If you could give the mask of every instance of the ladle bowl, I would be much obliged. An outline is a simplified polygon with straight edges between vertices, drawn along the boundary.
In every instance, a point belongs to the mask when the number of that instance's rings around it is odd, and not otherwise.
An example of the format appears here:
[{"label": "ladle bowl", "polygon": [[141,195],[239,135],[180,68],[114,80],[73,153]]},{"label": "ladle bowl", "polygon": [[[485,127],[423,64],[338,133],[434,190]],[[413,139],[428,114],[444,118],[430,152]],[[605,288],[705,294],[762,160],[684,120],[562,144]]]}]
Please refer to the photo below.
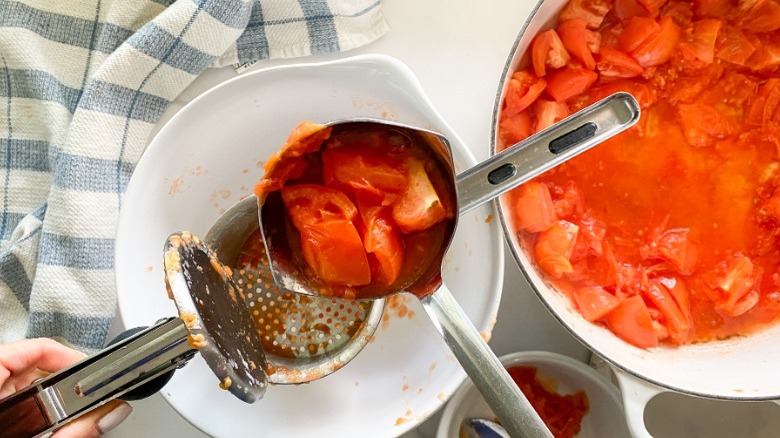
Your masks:
[{"label": "ladle bowl", "polygon": [[[378,120],[359,120],[337,121],[327,125],[333,127],[349,124],[373,123],[425,138],[434,155],[441,159],[450,179],[443,187],[437,187],[437,192],[455,190],[454,197],[458,202],[458,213],[463,214],[632,126],[639,118],[639,105],[633,97],[626,93],[616,93],[590,106],[460,174],[456,177],[449,143],[446,138],[434,132],[406,125]],[[435,254],[430,265],[417,280],[403,289],[391,287],[376,293],[376,285],[370,285],[371,292],[368,297],[387,296],[401,292],[411,292],[420,299],[427,313],[459,361],[502,423],[512,436],[525,437],[550,436],[549,431],[443,284],[440,273],[441,264],[457,225],[457,214],[441,246],[431,249]],[[297,293],[316,295],[323,295],[323,282],[313,276],[290,256],[286,214],[280,203],[268,203],[264,197],[258,199],[261,228],[275,281],[282,287]]]}]

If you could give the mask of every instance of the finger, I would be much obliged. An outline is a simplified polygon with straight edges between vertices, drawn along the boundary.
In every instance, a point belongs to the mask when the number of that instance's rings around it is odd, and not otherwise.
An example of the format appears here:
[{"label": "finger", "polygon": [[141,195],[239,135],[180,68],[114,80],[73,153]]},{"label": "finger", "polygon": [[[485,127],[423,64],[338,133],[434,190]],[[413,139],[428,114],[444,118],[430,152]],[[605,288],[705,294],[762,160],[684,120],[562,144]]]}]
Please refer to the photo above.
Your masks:
[{"label": "finger", "polygon": [[84,354],[78,351],[65,346],[49,338],[36,338],[7,344],[0,347],[0,382],[14,375],[21,375],[36,369],[48,372],[57,371],[84,358]]},{"label": "finger", "polygon": [[95,438],[99,437],[118,426],[132,411],[132,407],[126,402],[119,400],[112,400],[104,405],[82,416],[55,432],[51,438]]}]

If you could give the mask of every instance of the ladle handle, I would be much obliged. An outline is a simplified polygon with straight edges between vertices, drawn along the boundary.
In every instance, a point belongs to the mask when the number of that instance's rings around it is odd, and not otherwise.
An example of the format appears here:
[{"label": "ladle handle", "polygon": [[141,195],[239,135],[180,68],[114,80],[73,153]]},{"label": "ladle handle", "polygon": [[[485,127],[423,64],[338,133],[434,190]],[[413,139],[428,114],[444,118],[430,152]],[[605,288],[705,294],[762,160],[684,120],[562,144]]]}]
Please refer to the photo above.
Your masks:
[{"label": "ladle handle", "polygon": [[460,215],[472,210],[527,181],[623,131],[636,123],[639,119],[640,109],[638,102],[628,93],[618,92],[587,107],[542,131],[514,145],[456,176],[456,182]]},{"label": "ladle handle", "polygon": [[442,286],[435,292],[422,300],[423,307],[459,362],[510,436],[528,438],[553,437],[550,432],[494,353],[490,348],[446,287]]}]

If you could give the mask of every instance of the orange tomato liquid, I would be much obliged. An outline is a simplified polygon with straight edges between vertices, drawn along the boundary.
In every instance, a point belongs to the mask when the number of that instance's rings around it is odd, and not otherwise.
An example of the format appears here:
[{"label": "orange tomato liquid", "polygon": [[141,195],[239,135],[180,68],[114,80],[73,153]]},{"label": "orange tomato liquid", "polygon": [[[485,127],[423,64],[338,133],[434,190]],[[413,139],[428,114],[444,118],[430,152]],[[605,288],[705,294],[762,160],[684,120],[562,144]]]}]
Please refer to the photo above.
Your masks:
[{"label": "orange tomato liquid", "polygon": [[[599,286],[620,300],[637,294],[643,297],[659,341],[677,344],[712,340],[747,334],[776,321],[780,315],[780,241],[780,158],[780,113],[777,109],[780,86],[773,83],[780,75],[780,50],[777,59],[767,61],[769,49],[780,48],[780,29],[764,30],[780,24],[780,15],[760,22],[763,31],[753,33],[747,24],[759,18],[758,12],[739,13],[731,3],[668,1],[655,12],[642,9],[644,15],[659,23],[670,16],[681,34],[666,62],[644,67],[643,74],[625,79],[603,76],[582,93],[566,101],[569,111],[575,111],[621,88],[633,93],[643,107],[638,125],[534,180],[548,186],[557,209],[567,193],[577,200],[574,212],[555,217],[579,226],[578,246],[571,254],[561,254],[572,264],[570,271],[551,279],[561,290],[573,296],[581,288]],[[648,295],[647,285],[658,279],[680,281],[685,285],[687,300],[675,303],[690,317],[691,331],[681,340],[669,339],[669,318]],[[649,250],[665,230],[682,230],[696,255],[685,268]],[[701,20],[718,20],[721,24],[710,63],[684,53],[683,46],[693,41],[694,30]],[[626,28],[627,18],[611,6],[596,31],[601,34],[602,47],[617,47],[621,30]],[[594,248],[583,252],[584,217],[601,223],[605,232]],[[736,62],[728,38],[736,29],[751,43],[742,63]],[[533,124],[514,131],[506,124],[498,131],[505,145],[532,132]],[[518,225],[518,233],[528,249],[533,249],[541,233],[523,231]],[[719,112],[714,119],[699,107],[685,107],[700,104]],[[737,269],[736,260],[749,260],[752,269]],[[512,192],[508,201],[517,209],[518,192]],[[616,265],[623,271],[624,280],[615,280]],[[579,6],[605,2],[572,0]],[[530,120],[542,117],[530,106]],[[780,10],[780,4],[771,0],[771,11]],[[607,315],[595,322],[609,325]],[[568,64],[583,68],[574,57]],[[729,302],[732,293],[742,301]]]},{"label": "orange tomato liquid", "polygon": [[507,371],[545,423],[555,438],[572,438],[580,431],[582,419],[589,412],[589,401],[586,393],[581,390],[569,395],[559,395],[554,388],[548,388],[537,378],[537,368],[530,366],[511,366]]}]

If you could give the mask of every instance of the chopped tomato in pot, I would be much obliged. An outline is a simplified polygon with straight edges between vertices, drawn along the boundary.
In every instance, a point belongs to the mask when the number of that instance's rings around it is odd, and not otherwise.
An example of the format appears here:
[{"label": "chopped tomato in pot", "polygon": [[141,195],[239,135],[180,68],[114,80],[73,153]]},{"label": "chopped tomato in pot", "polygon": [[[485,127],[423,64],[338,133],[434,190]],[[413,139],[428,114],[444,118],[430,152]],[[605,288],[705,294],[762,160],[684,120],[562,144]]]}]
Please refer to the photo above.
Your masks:
[{"label": "chopped tomato in pot", "polygon": [[570,260],[576,241],[578,230],[577,225],[567,221],[560,220],[555,222],[546,230],[538,234],[534,247],[534,255],[537,262],[543,270],[554,278],[560,278],[565,274],[573,272],[573,269]]},{"label": "chopped tomato in pot", "polygon": [[640,16],[633,16],[624,21],[622,30],[619,35],[619,49],[627,53],[630,53],[637,49],[646,41],[660,30],[660,25],[654,19]]},{"label": "chopped tomato in pot", "polygon": [[562,21],[578,18],[585,20],[588,28],[597,29],[602,23],[610,8],[610,0],[571,0],[566,5],[561,12],[559,18]]},{"label": "chopped tomato in pot", "polygon": [[562,22],[557,26],[556,30],[565,48],[570,55],[582,62],[585,67],[591,70],[595,68],[596,63],[593,54],[599,52],[601,38],[600,34],[587,29],[587,22],[581,18],[574,18]]},{"label": "chopped tomato in pot", "polygon": [[637,295],[622,300],[606,317],[607,324],[614,333],[624,340],[640,348],[657,347],[658,341],[649,310],[641,297]]},{"label": "chopped tomato in pot", "polygon": [[560,38],[554,29],[550,29],[538,35],[532,44],[532,61],[535,74],[540,77],[546,76],[547,68],[556,69],[564,66],[570,61],[570,55],[566,50]]},{"label": "chopped tomato in pot", "polygon": [[641,42],[635,49],[631,51],[632,56],[645,68],[662,64],[669,60],[673,52],[677,47],[680,37],[680,29],[670,17],[663,17],[659,23],[659,29],[646,39]]},{"label": "chopped tomato in pot", "polygon": [[684,39],[680,44],[681,54],[687,59],[697,59],[703,62],[710,63],[714,61],[715,57],[715,48],[718,34],[722,25],[722,21],[714,19],[703,19],[694,22],[691,30],[686,34]]},{"label": "chopped tomato in pot", "polygon": [[574,294],[575,301],[584,318],[590,321],[598,321],[618,306],[620,299],[608,292],[603,288],[599,286],[593,286],[575,289]]},{"label": "chopped tomato in pot", "polygon": [[627,54],[618,50],[607,47],[604,47],[598,55],[597,69],[600,75],[605,78],[627,78],[639,76],[644,73],[644,68],[633,58]]},{"label": "chopped tomato in pot", "polygon": [[542,93],[546,86],[546,80],[543,78],[539,78],[532,72],[526,70],[522,70],[514,74],[512,78],[509,82],[506,94],[506,106],[504,109],[504,117],[511,117],[521,112],[530,106]]},{"label": "chopped tomato in pot", "polygon": [[570,112],[568,105],[564,102],[557,102],[544,99],[538,99],[532,108],[536,118],[536,123],[534,127],[534,132],[538,132],[569,116]]},{"label": "chopped tomato in pot", "polygon": [[780,283],[780,77],[780,0],[570,0],[545,35],[557,34],[568,57],[549,58],[551,43],[527,54],[531,62],[523,69],[538,78],[544,69],[545,94],[526,98],[525,87],[515,97],[524,97],[522,110],[510,117],[503,111],[497,134],[504,144],[526,137],[617,91],[631,92],[643,110],[636,126],[521,186],[507,197],[516,234],[545,278],[567,295],[588,321],[605,326],[631,344],[645,349],[662,343],[673,346],[746,335],[780,322],[780,305],[777,288]]},{"label": "chopped tomato in pot", "polygon": [[545,184],[536,182],[529,182],[521,187],[518,191],[513,207],[516,214],[516,225],[525,231],[534,233],[544,231],[551,227],[553,223],[557,220],[553,201],[548,188]]},{"label": "chopped tomato in pot", "polygon": [[574,67],[567,67],[551,72],[547,77],[547,83],[546,92],[557,102],[563,102],[586,91],[589,87],[595,83],[598,78],[598,74],[590,70]]},{"label": "chopped tomato in pot", "polygon": [[502,149],[513,145],[525,139],[534,133],[533,121],[529,110],[524,110],[512,116],[503,116],[500,123],[500,132]]}]

